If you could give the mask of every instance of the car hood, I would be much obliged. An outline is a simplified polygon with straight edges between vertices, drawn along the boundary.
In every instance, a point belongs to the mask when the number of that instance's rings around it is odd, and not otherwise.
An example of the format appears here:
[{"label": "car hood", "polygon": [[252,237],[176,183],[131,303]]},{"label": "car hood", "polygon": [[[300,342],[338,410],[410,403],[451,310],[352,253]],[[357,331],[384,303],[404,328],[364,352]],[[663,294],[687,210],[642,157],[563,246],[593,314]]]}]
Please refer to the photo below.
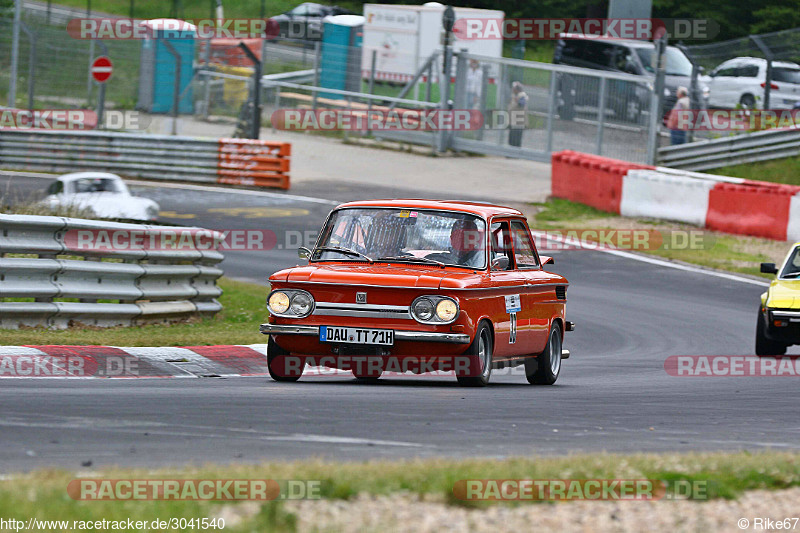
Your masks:
[{"label": "car hood", "polygon": [[792,309],[800,309],[800,279],[796,280],[772,280],[768,295],[767,306],[771,308]]},{"label": "car hood", "polygon": [[442,269],[434,267],[420,266],[407,267],[403,265],[391,264],[337,264],[312,265],[283,270],[272,275],[270,281],[307,282],[331,284],[437,289],[444,285],[448,287],[459,286],[482,276],[471,270],[451,268]]}]

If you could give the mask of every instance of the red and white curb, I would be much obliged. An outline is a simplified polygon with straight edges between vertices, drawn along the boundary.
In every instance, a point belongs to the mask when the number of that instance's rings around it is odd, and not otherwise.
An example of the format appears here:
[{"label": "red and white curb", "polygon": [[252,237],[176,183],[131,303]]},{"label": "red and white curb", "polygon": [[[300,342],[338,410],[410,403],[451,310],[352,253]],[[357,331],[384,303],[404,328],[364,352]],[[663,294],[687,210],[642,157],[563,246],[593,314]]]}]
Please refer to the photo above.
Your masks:
[{"label": "red and white curb", "polygon": [[266,360],[266,344],[232,345],[169,347],[131,347],[40,345],[18,346],[0,346],[0,378],[154,378],[263,376],[268,375]]}]

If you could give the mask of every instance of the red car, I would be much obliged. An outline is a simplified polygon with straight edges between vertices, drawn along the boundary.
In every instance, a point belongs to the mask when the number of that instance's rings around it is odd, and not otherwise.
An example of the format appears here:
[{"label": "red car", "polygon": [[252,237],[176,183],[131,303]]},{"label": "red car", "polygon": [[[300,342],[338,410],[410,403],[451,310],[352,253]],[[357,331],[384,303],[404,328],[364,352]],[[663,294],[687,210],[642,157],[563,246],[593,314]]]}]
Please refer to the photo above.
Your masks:
[{"label": "red car", "polygon": [[425,373],[433,371],[454,373],[461,385],[486,386],[493,369],[523,365],[527,379],[531,384],[555,384],[563,362],[570,354],[562,349],[563,333],[575,327],[564,318],[568,280],[543,268],[552,258],[538,255],[524,215],[515,209],[480,203],[419,200],[376,200],[346,203],[331,211],[313,250],[301,248],[299,253],[310,264],[278,271],[269,278],[272,290],[268,297],[269,323],[260,325],[261,332],[270,335],[267,352],[270,375],[277,381],[297,381],[306,365],[351,370],[358,379],[375,380],[388,371]]}]

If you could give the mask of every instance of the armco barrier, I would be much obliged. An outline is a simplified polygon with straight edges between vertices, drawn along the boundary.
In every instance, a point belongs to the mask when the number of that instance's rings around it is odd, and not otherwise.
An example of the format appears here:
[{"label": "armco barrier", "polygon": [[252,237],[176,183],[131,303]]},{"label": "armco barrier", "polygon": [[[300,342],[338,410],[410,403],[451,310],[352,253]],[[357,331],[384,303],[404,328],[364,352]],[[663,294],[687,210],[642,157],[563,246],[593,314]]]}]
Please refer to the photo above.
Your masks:
[{"label": "armco barrier", "polygon": [[291,147],[289,143],[243,139],[207,139],[190,137],[89,131],[0,130],[0,168],[64,172],[94,170],[112,172],[131,178],[219,183],[288,189],[290,185],[290,165]]},{"label": "armco barrier", "polygon": [[[780,240],[800,240],[800,187],[796,186],[748,180],[661,167],[641,170],[642,165],[630,165],[623,162],[605,159],[601,162],[594,156],[567,151],[553,154],[552,177],[553,195],[626,216],[649,217],[685,222],[724,232],[762,237]],[[615,175],[624,164],[629,166],[618,179]]]},{"label": "armco barrier", "polygon": [[[144,242],[161,242],[178,232],[195,231],[200,229],[138,225],[44,216],[0,215],[0,327],[43,326],[64,328],[73,323],[101,326],[128,325],[139,322],[181,319],[192,316],[212,315],[222,308],[216,299],[221,293],[215,282],[223,273],[216,265],[224,258],[216,248],[218,241],[204,249],[193,246],[159,246],[155,249],[121,245],[103,248],[75,246],[77,231],[96,236],[102,230],[123,235],[139,234]],[[216,232],[204,231],[213,236]]]},{"label": "armco barrier", "polygon": [[566,150],[553,154],[551,159],[552,169],[552,195],[559,198],[563,198],[588,205],[607,212],[619,213],[622,194],[623,177],[632,169],[655,169],[655,167],[622,161],[599,156]]}]

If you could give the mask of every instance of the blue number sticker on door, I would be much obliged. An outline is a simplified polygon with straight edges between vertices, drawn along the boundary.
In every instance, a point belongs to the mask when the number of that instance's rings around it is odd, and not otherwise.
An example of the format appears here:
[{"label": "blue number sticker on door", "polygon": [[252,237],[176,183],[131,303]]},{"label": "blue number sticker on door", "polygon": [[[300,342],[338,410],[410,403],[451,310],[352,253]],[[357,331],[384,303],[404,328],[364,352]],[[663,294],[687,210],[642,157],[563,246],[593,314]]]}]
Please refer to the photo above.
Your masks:
[{"label": "blue number sticker on door", "polygon": [[519,294],[514,294],[512,295],[506,295],[505,300],[506,312],[510,313],[521,312],[521,298]]}]

